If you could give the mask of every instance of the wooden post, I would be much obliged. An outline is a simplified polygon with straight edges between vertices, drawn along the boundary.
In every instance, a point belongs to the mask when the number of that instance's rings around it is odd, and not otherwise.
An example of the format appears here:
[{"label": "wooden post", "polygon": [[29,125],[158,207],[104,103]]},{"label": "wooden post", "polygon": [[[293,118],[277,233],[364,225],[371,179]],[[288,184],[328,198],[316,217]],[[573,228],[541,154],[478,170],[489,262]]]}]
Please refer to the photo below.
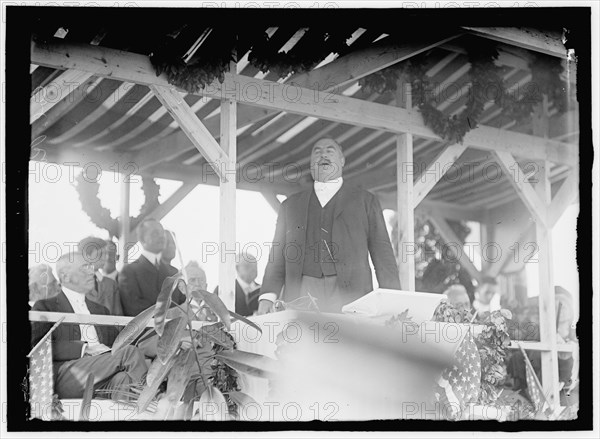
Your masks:
[{"label": "wooden post", "polygon": [[131,246],[130,242],[130,218],[129,214],[130,194],[130,176],[125,174],[120,174],[120,224],[119,249],[120,261],[123,265],[128,263],[128,252]]},{"label": "wooden post", "polygon": [[[548,214],[551,201],[551,184],[549,176],[550,166],[550,161],[538,161],[537,166],[535,192],[545,206],[545,224],[537,221],[535,227],[536,239],[538,247],[539,283],[539,305],[540,339],[541,343],[549,345],[550,350],[541,352],[542,376],[543,391],[554,408],[558,407],[560,403],[559,392],[559,376],[557,350],[557,337],[554,280],[553,275],[552,240],[552,231],[548,221]],[[545,94],[543,100],[537,107],[533,119],[533,129],[534,135],[547,136],[548,130],[548,101]]]},{"label": "wooden post", "polygon": [[[225,163],[225,169],[221,171],[220,188],[220,254],[219,277],[219,296],[229,310],[235,311],[236,248],[236,130],[237,102],[233,99],[221,99],[221,121],[220,146],[228,158]],[[231,69],[235,73],[235,66]]]},{"label": "wooden post", "polygon": [[[398,259],[400,283],[402,290],[415,291],[415,263],[416,245],[414,237],[414,206],[413,195],[414,189],[413,182],[414,178],[413,143],[413,135],[409,133],[398,134],[396,141],[397,149],[397,209],[398,231]],[[412,108],[412,100],[410,84],[407,84],[406,94],[404,97],[404,81],[400,78],[396,98],[397,106],[401,106],[403,101],[407,109]]]},{"label": "wooden post", "polygon": [[492,263],[487,256],[484,248],[487,244],[492,242],[495,238],[494,239],[495,231],[494,225],[492,222],[490,213],[488,208],[484,214],[484,220],[480,222],[481,265],[481,272],[487,274],[491,267]]}]

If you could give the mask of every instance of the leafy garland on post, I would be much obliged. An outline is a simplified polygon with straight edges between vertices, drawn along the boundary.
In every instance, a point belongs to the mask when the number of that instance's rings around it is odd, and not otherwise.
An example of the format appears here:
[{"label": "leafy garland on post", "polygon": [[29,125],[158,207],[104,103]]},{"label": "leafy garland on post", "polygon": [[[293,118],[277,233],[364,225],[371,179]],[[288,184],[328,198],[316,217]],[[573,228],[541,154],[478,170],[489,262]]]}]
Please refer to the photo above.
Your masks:
[{"label": "leafy garland on post", "polygon": [[553,103],[561,114],[567,110],[566,83],[560,78],[563,71],[559,58],[534,56],[529,66],[532,73],[531,83],[519,99],[508,91],[503,79],[501,68],[494,63],[498,57],[498,52],[494,45],[467,44],[467,56],[470,66],[468,73],[470,82],[466,106],[460,113],[449,117],[437,108],[431,79],[426,75],[426,57],[413,58],[408,61],[374,73],[360,80],[360,84],[367,91],[381,93],[396,92],[399,83],[406,80],[411,86],[411,93],[414,106],[420,110],[426,125],[449,144],[462,143],[467,133],[478,126],[486,103],[492,101],[502,109],[502,115],[521,123],[533,112],[535,105],[541,102],[544,94],[548,96],[549,103]]},{"label": "leafy garland on post", "polygon": [[[86,178],[83,172],[77,176],[74,186],[78,194],[81,205],[83,210],[97,227],[107,230],[111,238],[120,236],[119,219],[112,218],[110,210],[102,206],[101,202],[98,195],[100,184],[96,181],[92,181]],[[160,187],[153,178],[146,177],[142,177],[142,188],[145,200],[138,217],[130,217],[130,228],[135,228],[141,219],[150,212],[160,205],[158,199],[160,192]]]}]

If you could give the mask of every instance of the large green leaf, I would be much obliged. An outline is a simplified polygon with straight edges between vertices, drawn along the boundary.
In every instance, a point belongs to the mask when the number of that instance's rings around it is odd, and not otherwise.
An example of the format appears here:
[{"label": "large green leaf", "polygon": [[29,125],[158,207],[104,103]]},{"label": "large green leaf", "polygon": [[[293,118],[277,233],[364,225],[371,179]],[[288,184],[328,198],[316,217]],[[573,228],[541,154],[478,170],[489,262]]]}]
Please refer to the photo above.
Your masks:
[{"label": "large green leaf", "polygon": [[89,373],[87,378],[84,392],[81,404],[79,419],[81,421],[88,421],[90,412],[92,397],[93,399],[94,388],[93,390],[95,377],[93,373]]},{"label": "large green leaf", "polygon": [[192,364],[190,360],[192,355],[191,350],[182,350],[177,355],[174,361],[174,364],[168,375],[166,396],[172,404],[176,404],[181,398],[184,392],[190,376],[190,371]]},{"label": "large green leaf", "polygon": [[191,402],[186,403],[185,402],[175,405],[169,420],[190,420],[192,415],[193,403]]},{"label": "large green leaf", "polygon": [[198,332],[199,342],[204,346],[208,341],[213,342],[224,347],[228,349],[232,349],[234,343],[228,333],[223,330],[223,324],[221,321],[216,323],[202,326]]},{"label": "large green leaf", "polygon": [[255,399],[245,393],[236,391],[228,392],[230,398],[239,408],[238,412],[241,420],[250,420],[243,417],[246,412],[244,409],[245,406],[250,404],[257,407],[259,406]]},{"label": "large green leaf", "polygon": [[214,355],[229,366],[238,371],[244,373],[261,378],[272,379],[279,374],[278,365],[277,361],[263,355],[238,350],[224,351]]},{"label": "large green leaf", "polygon": [[251,321],[245,317],[232,311],[229,311],[231,317],[235,320],[239,320],[254,328],[262,334],[262,329],[255,323]]},{"label": "large green leaf", "polygon": [[153,305],[135,316],[117,336],[112,346],[112,353],[113,355],[121,349],[129,344],[133,341],[143,332],[151,318],[153,317],[155,309]]},{"label": "large green leaf", "polygon": [[174,355],[178,348],[182,335],[185,333],[187,322],[184,317],[176,317],[178,318],[168,321],[164,327],[164,332],[159,338],[157,345],[157,358],[164,364]]},{"label": "large green leaf", "polygon": [[225,305],[220,298],[216,294],[203,290],[193,290],[192,295],[196,300],[200,301],[204,301],[210,308],[220,319],[224,323],[227,330],[229,331],[231,324],[230,313],[227,309]]},{"label": "large green leaf", "polygon": [[201,396],[199,402],[199,416],[201,420],[216,421],[226,420],[228,413],[226,400],[221,392],[215,387],[210,386]]},{"label": "large green leaf", "polygon": [[173,293],[179,284],[184,283],[182,279],[182,275],[179,271],[178,273],[165,279],[164,281],[155,306],[155,329],[158,335],[162,336],[165,324],[167,312],[171,304],[171,298]]},{"label": "large green leaf", "polygon": [[[206,389],[205,383],[209,383],[209,378],[213,372],[211,365],[214,355],[212,345],[207,342],[205,345],[196,347],[197,360],[195,355],[192,351],[190,357],[191,358],[190,381],[193,381],[184,392],[184,401],[187,402],[202,395],[202,394]],[[200,363],[201,369],[197,368]],[[200,376],[201,374],[204,379],[203,380]]]},{"label": "large green leaf", "polygon": [[172,356],[164,365],[158,357],[154,359],[148,371],[146,378],[146,385],[139,397],[137,403],[137,407],[138,413],[143,413],[154,398],[159,387],[171,369],[174,363],[176,356]]}]

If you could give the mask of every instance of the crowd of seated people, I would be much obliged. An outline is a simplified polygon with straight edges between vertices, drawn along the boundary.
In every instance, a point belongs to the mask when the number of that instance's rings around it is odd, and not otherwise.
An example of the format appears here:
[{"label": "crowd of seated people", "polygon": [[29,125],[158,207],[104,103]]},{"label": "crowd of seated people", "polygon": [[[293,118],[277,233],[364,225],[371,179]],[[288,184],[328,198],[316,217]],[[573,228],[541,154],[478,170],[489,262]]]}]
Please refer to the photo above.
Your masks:
[{"label": "crowd of seated people", "polygon": [[[29,271],[29,303],[32,311],[42,311],[83,314],[133,316],[155,304],[165,279],[179,271],[170,264],[176,255],[176,241],[172,232],[165,231],[159,221],[150,218],[142,220],[135,231],[141,247],[141,254],[137,259],[117,270],[117,247],[113,241],[91,236],[85,237],[78,243],[77,250],[63,254],[56,263],[55,273],[50,265],[42,264],[31,267]],[[137,343],[122,350],[116,355],[111,355],[110,349],[119,331],[118,327],[96,324],[74,324],[62,323],[52,333],[55,393],[61,398],[82,398],[88,374],[94,374],[94,390],[114,399],[125,399],[121,390],[132,384],[141,382],[148,368],[148,360],[156,356],[157,337],[140,336]],[[246,317],[257,311],[260,287],[255,280],[257,276],[257,261],[252,255],[239,254],[236,269],[236,311]],[[184,268],[189,288],[207,290],[207,275],[197,262],[191,261]],[[33,321],[32,326],[32,346],[36,345],[51,328],[52,322]],[[192,300],[191,305],[195,314],[207,320],[216,317],[209,310],[200,308],[200,304]],[[178,289],[173,293],[172,301],[180,305],[185,302],[185,295]]]}]

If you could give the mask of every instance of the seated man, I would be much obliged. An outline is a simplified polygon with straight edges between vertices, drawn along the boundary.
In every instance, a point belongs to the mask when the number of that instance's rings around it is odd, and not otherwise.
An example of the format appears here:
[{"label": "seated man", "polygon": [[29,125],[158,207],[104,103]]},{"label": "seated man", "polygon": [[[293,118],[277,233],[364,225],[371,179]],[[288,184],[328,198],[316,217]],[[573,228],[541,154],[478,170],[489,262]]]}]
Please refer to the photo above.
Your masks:
[{"label": "seated man", "polygon": [[466,288],[462,285],[458,284],[453,284],[443,292],[448,298],[448,302],[460,311],[465,310],[471,310],[471,305]]},{"label": "seated man", "polygon": [[[155,305],[163,284],[166,278],[174,275],[179,271],[174,267],[165,263],[161,258],[161,253],[166,247],[166,234],[160,222],[152,218],[145,218],[137,227],[137,236],[142,248],[140,257],[131,263],[124,265],[119,275],[119,288],[124,315],[135,316],[149,307]],[[178,289],[172,294],[172,302],[179,304],[184,303],[185,297]]]},{"label": "seated man", "polygon": [[[61,398],[82,398],[89,373],[94,375],[94,391],[102,390],[101,395],[115,400],[124,399],[118,391],[127,391],[128,385],[141,383],[148,370],[141,351],[131,345],[118,351],[115,355],[111,354],[110,349],[118,333],[114,327],[109,326],[63,323],[52,332],[54,383],[54,392]],[[86,296],[94,287],[94,266],[86,261],[82,254],[78,252],[64,254],[57,262],[56,268],[62,288],[55,297],[36,301],[33,311],[43,311],[85,314],[99,314],[108,315],[108,309],[90,300]],[[53,325],[43,322],[32,322],[32,346],[36,345]]]},{"label": "seated man", "polygon": [[[255,282],[257,275],[257,263],[256,258],[252,255],[243,253],[238,255],[238,261],[236,264],[236,273],[237,271],[236,281],[235,312],[243,316],[252,316],[258,309],[258,300],[260,293],[260,285]],[[218,286],[213,292],[218,295]]]},{"label": "seated man", "polygon": [[498,285],[496,280],[493,277],[485,276],[475,292],[475,299],[473,303],[473,307],[476,310],[479,320],[482,320],[492,312],[500,309],[499,302]]},{"label": "seated man", "polygon": [[89,293],[88,298],[93,301],[107,308],[110,315],[123,315],[123,310],[116,277],[116,245],[111,241],[98,238],[91,236],[81,240],[78,245],[78,249],[84,256],[88,262],[94,265],[95,273],[94,289]]},{"label": "seated man", "polygon": [[29,271],[29,304],[31,308],[36,301],[53,297],[58,294],[60,288],[53,274],[50,266],[46,264],[41,264],[30,268]]}]

